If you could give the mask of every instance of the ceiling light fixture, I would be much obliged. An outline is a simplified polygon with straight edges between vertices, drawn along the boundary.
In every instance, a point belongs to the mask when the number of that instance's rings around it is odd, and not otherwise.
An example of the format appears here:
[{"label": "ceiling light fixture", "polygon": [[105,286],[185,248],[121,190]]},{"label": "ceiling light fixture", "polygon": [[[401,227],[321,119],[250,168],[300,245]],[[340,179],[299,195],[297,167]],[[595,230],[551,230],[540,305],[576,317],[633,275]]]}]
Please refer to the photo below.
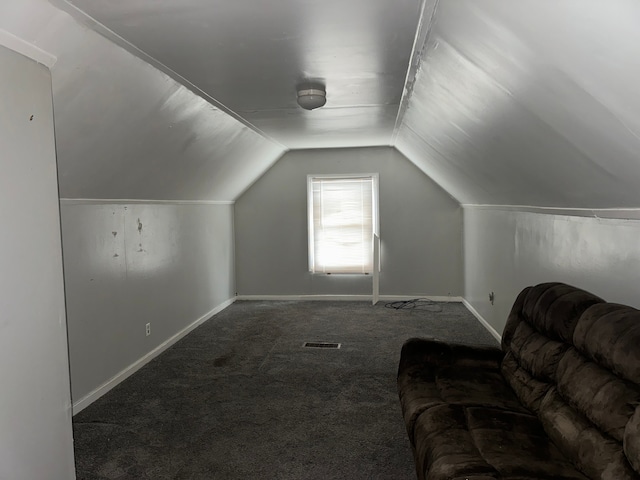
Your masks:
[{"label": "ceiling light fixture", "polygon": [[315,86],[312,88],[300,89],[297,93],[297,101],[299,105],[303,108],[307,110],[312,110],[324,106],[326,103],[326,92],[323,87]]}]

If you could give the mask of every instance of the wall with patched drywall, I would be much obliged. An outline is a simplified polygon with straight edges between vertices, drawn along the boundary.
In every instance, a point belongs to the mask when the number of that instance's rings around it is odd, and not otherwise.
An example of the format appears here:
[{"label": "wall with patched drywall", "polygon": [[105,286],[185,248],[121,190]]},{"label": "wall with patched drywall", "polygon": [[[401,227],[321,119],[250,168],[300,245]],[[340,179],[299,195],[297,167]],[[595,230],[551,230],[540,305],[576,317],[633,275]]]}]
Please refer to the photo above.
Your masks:
[{"label": "wall with patched drywall", "polygon": [[[580,212],[581,216],[571,212],[552,214],[542,209],[523,211],[506,208],[466,207],[464,214],[465,299],[498,333],[502,333],[508,314],[517,295],[524,287],[542,282],[559,281],[583,288],[607,300],[640,308],[639,294],[640,250],[640,220],[627,218],[631,212],[613,211]],[[489,292],[496,292],[494,305],[489,300]],[[602,218],[603,215],[614,216],[619,218]]]},{"label": "wall with patched drywall", "polygon": [[[72,395],[76,413],[139,368],[168,341],[194,327],[228,304],[234,295],[233,205],[181,204],[94,204],[62,202],[62,226],[67,302]],[[151,334],[146,336],[146,324],[150,324]]]}]

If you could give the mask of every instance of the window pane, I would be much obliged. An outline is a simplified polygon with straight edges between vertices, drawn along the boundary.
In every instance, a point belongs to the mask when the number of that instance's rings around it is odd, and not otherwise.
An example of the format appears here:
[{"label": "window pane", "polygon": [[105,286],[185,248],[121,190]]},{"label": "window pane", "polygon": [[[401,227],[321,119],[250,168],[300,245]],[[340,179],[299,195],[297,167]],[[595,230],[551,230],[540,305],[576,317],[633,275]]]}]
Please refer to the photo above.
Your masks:
[{"label": "window pane", "polygon": [[335,273],[370,273],[373,268],[374,190],[374,180],[371,176],[338,178],[332,177],[310,177],[309,187],[311,191],[310,200],[310,270],[314,272]]}]

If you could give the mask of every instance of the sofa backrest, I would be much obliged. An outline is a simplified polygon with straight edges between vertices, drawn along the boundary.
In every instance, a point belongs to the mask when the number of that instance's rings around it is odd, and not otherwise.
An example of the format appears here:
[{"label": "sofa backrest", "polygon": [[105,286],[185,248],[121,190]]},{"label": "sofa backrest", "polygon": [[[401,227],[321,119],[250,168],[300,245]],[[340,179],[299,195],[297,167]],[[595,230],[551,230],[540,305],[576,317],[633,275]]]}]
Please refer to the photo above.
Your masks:
[{"label": "sofa backrest", "polygon": [[611,480],[640,479],[640,311],[630,307],[609,303],[585,291],[560,283],[547,283],[524,289],[514,304],[503,333],[502,345],[505,355],[502,365],[503,374],[522,402],[540,418],[546,432],[558,447],[587,477]]}]

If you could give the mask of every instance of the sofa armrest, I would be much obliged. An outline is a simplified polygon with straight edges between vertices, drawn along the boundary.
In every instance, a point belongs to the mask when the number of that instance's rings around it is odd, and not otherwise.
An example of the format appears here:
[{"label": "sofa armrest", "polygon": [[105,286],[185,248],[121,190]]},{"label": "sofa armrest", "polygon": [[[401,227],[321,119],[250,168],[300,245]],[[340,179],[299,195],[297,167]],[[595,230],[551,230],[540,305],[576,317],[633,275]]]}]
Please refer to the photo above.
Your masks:
[{"label": "sofa armrest", "polygon": [[425,365],[441,367],[446,366],[463,366],[487,368],[499,368],[504,355],[503,351],[499,347],[479,346],[447,343],[428,338],[411,338],[405,342],[402,348],[399,369],[399,373],[412,365]]}]

